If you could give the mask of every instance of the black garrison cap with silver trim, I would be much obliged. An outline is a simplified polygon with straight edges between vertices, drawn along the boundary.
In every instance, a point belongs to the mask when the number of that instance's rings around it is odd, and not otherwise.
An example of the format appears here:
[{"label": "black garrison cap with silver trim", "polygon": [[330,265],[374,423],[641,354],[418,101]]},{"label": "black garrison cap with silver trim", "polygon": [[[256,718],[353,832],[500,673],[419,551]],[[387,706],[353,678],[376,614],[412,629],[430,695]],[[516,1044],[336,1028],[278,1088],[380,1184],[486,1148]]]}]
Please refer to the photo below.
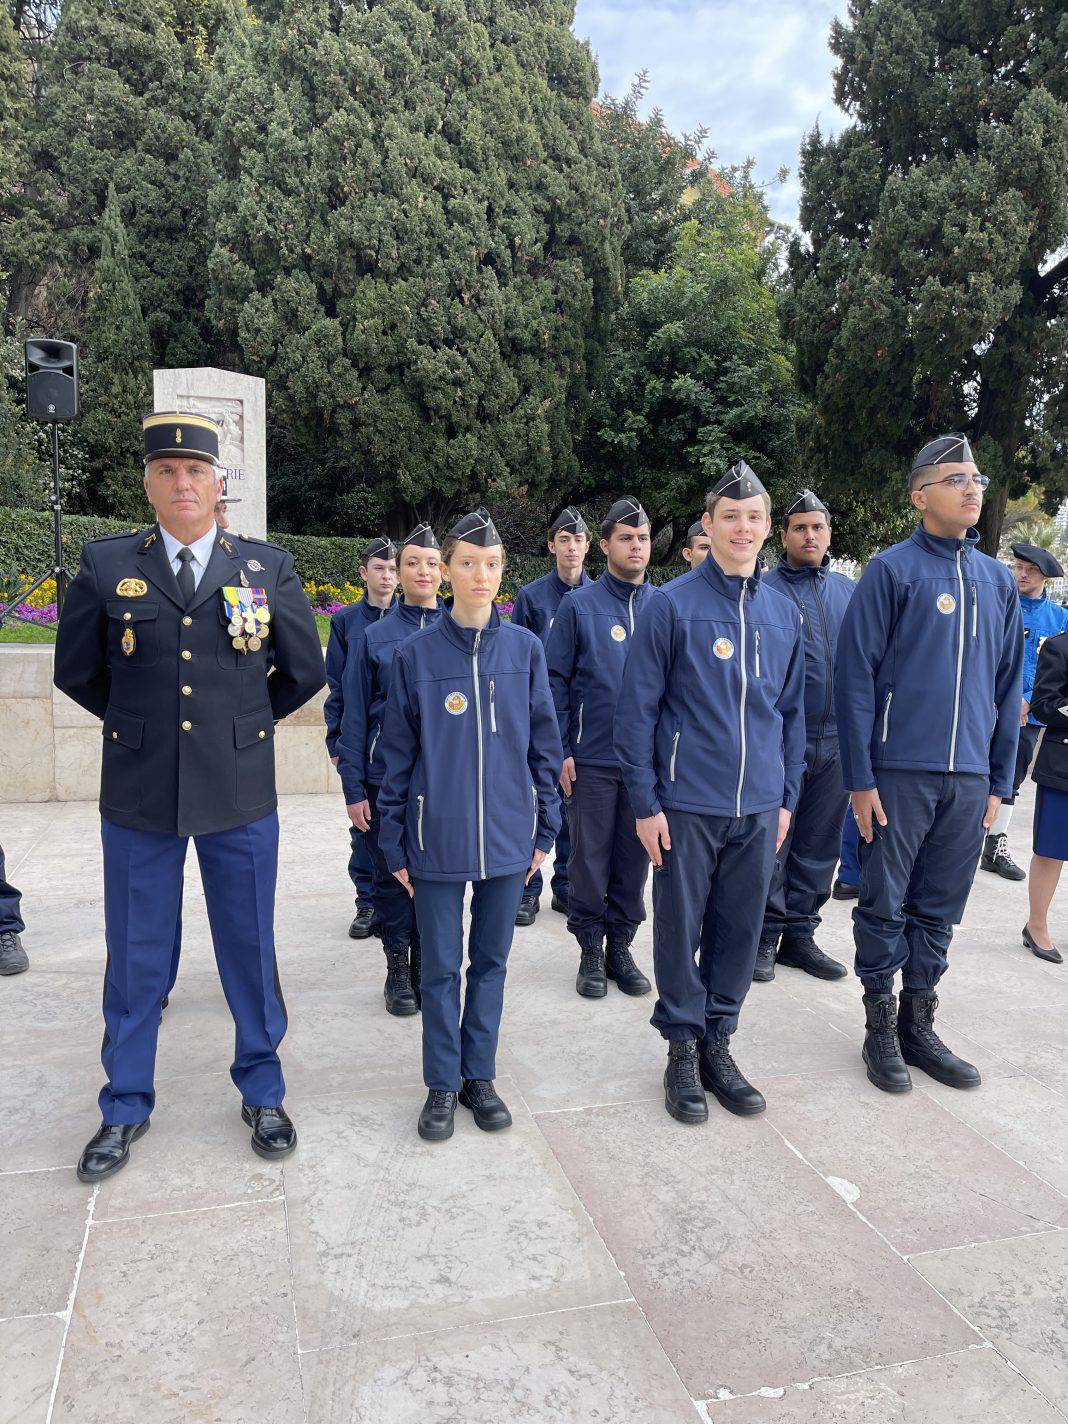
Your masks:
[{"label": "black garrison cap with silver trim", "polygon": [[622,497],[614,503],[605,517],[605,523],[622,524],[632,527],[639,527],[650,524],[649,518],[639,501],[631,497]]},{"label": "black garrison cap with silver trim", "polygon": [[760,495],[767,495],[767,491],[755,473],[744,460],[740,460],[732,466],[711,490],[712,495],[738,500]]},{"label": "black garrison cap with silver trim", "polygon": [[462,517],[448,532],[448,537],[464,541],[477,546],[486,547],[503,544],[501,538],[488,511],[483,506]]},{"label": "black garrison cap with silver trim", "polygon": [[1058,560],[1047,550],[1039,546],[1023,543],[1015,543],[1011,545],[1012,554],[1018,559],[1032,563],[1038,568],[1045,578],[1058,578],[1063,576],[1064,571]]},{"label": "black garrison cap with silver trim", "polygon": [[806,488],[795,494],[791,502],[785,510],[783,516],[784,521],[794,514],[809,513],[822,513],[829,516],[829,511],[825,505],[814,492]]},{"label": "black garrison cap with silver trim", "polygon": [[915,474],[920,468],[950,463],[976,463],[967,436],[961,433],[953,433],[938,437],[926,443],[915,456],[912,465],[910,475]]},{"label": "black garrison cap with silver trim", "polygon": [[686,537],[687,541],[693,540],[695,538],[704,535],[705,532],[703,526],[702,521],[699,519],[689,526]]},{"label": "black garrison cap with silver trim", "polygon": [[440,546],[430,524],[423,522],[416,526],[403,540],[400,546],[402,550],[408,546],[422,547],[432,549],[439,549]]},{"label": "black garrison cap with silver trim", "polygon": [[365,565],[373,558],[385,560],[394,560],[397,555],[397,548],[388,536],[382,535],[370,540],[361,553],[360,562]]},{"label": "black garrison cap with silver trim", "polygon": [[558,514],[548,528],[548,537],[553,538],[559,532],[571,533],[577,536],[585,535],[589,536],[590,531],[580,511],[573,506],[569,506]]}]

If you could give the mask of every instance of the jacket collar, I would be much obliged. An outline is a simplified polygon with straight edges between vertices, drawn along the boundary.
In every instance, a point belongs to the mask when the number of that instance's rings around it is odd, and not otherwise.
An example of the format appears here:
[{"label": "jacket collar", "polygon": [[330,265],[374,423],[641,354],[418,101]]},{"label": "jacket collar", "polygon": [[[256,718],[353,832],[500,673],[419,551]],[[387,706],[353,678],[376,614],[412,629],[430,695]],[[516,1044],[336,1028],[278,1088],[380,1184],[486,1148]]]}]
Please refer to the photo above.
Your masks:
[{"label": "jacket collar", "polygon": [[371,604],[365,591],[364,597],[359,601],[360,616],[367,624],[372,626],[395,610],[399,605],[399,601],[395,596],[386,608],[380,609]]},{"label": "jacket collar", "polygon": [[560,577],[555,567],[550,573],[550,586],[562,597],[574,587],[584,586],[592,582],[585,570],[583,568],[578,586],[569,584]]},{"label": "jacket collar", "polygon": [[1038,598],[1033,598],[1020,594],[1019,597],[1021,606],[1029,611],[1031,611],[1043,604],[1050,601],[1048,591],[1044,589],[1042,595]]},{"label": "jacket collar", "polygon": [[398,602],[392,611],[393,616],[415,628],[425,625],[425,619],[438,619],[444,608],[444,601],[438,593],[435,608],[426,608],[406,604],[403,600]]},{"label": "jacket collar", "polygon": [[451,642],[469,655],[473,652],[477,633],[482,633],[481,643],[499,631],[501,624],[501,619],[498,607],[495,602],[491,609],[489,622],[483,629],[479,630],[459,625],[451,613],[439,619],[437,625]]},{"label": "jacket collar", "polygon": [[820,565],[816,567],[795,567],[789,564],[786,555],[781,554],[774,570],[788,581],[800,583],[808,579],[824,580],[830,567],[830,554],[825,555]]},{"label": "jacket collar", "polygon": [[621,580],[615,576],[606,568],[597,581],[622,602],[627,602],[636,590],[641,597],[649,586],[648,574],[641,584],[635,584]]},{"label": "jacket collar", "polygon": [[961,540],[934,535],[928,532],[921,523],[910,536],[911,541],[930,554],[955,561],[958,551],[968,554],[978,546],[979,536],[974,528],[967,531],[965,538]]},{"label": "jacket collar", "polygon": [[750,598],[754,597],[758,590],[763,570],[759,559],[753,574],[746,579],[739,575],[731,575],[723,572],[711,552],[699,567],[698,571],[715,591],[737,603],[744,586]]}]

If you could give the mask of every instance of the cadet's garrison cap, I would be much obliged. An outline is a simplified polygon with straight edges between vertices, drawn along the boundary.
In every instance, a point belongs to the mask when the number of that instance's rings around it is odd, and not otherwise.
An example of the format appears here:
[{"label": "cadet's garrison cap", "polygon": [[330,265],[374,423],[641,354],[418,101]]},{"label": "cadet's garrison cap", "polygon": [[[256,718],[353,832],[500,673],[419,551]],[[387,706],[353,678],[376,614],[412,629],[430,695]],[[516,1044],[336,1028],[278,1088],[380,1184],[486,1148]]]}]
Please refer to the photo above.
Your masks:
[{"label": "cadet's garrison cap", "polygon": [[503,543],[488,511],[483,506],[462,517],[448,532],[448,537],[482,547],[489,547]]},{"label": "cadet's garrison cap", "polygon": [[1046,578],[1057,578],[1063,576],[1064,571],[1058,560],[1047,550],[1039,546],[1023,543],[1016,543],[1011,546],[1012,554],[1018,559],[1033,563]]},{"label": "cadet's garrison cap", "polygon": [[388,536],[380,535],[370,541],[363,550],[360,557],[360,563],[366,565],[372,557],[384,560],[394,560],[397,555],[397,548],[393,542]]},{"label": "cadet's garrison cap", "polygon": [[142,421],[145,462],[168,456],[179,456],[206,460],[214,466],[219,464],[219,438],[220,428],[214,420],[203,415],[180,411],[150,412]]},{"label": "cadet's garrison cap", "polygon": [[767,491],[755,473],[744,460],[738,460],[711,490],[713,495],[739,500],[761,495],[767,495]]},{"label": "cadet's garrison cap", "polygon": [[557,515],[548,528],[548,537],[553,538],[560,532],[571,533],[577,536],[585,535],[589,536],[590,531],[580,511],[573,506],[568,506]]},{"label": "cadet's garrison cap", "polygon": [[783,522],[784,528],[791,515],[804,513],[822,513],[829,518],[830,512],[814,492],[805,488],[795,494],[791,502],[783,513]]},{"label": "cadet's garrison cap", "polygon": [[431,549],[441,549],[437,539],[430,525],[425,522],[420,522],[402,541],[400,547],[402,551],[406,547],[413,546]]},{"label": "cadet's garrison cap", "polygon": [[687,543],[697,537],[704,535],[705,531],[701,520],[699,519],[689,526],[686,537]]},{"label": "cadet's garrison cap", "polygon": [[632,497],[622,497],[613,504],[605,518],[605,523],[622,524],[637,528],[649,524],[649,517],[638,500]]},{"label": "cadet's garrison cap", "polygon": [[961,433],[953,433],[939,437],[926,443],[915,456],[910,473],[910,479],[920,468],[950,463],[976,463],[967,436]]}]

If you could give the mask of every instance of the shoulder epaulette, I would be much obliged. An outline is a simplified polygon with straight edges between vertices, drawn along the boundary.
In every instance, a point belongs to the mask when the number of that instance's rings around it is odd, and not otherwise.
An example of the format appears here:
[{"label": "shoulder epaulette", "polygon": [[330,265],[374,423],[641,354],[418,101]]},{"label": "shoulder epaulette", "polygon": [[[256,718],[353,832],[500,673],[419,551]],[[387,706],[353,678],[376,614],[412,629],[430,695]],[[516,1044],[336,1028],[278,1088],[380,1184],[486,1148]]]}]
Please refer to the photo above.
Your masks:
[{"label": "shoulder epaulette", "polygon": [[287,550],[282,546],[269,540],[243,534],[237,534],[232,536],[241,542],[246,543],[269,547],[277,550],[280,552],[287,552]]},{"label": "shoulder epaulette", "polygon": [[143,531],[135,529],[127,531],[96,536],[84,542],[92,544],[123,539],[128,539],[139,536]]}]

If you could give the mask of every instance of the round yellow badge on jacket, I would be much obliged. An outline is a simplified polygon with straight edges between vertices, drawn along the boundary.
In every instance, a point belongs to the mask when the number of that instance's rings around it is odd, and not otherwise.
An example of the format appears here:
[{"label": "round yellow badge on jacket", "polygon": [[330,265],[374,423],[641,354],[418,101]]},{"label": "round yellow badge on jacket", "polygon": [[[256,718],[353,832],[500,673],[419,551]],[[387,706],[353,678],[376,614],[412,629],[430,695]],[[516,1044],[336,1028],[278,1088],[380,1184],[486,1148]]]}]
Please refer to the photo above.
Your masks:
[{"label": "round yellow badge on jacket", "polygon": [[621,624],[614,624],[610,630],[611,636],[615,641],[620,642],[626,639],[626,631]]},{"label": "round yellow badge on jacket", "polygon": [[448,695],[445,701],[446,710],[452,715],[460,715],[465,712],[468,706],[468,699],[464,694],[458,691],[454,691]]},{"label": "round yellow badge on jacket", "polygon": [[950,593],[943,593],[937,598],[936,605],[939,612],[945,615],[952,613],[956,607],[956,600]]},{"label": "round yellow badge on jacket", "polygon": [[727,660],[733,655],[734,647],[733,643],[727,638],[720,638],[714,643],[713,648],[714,655],[721,660]]}]

